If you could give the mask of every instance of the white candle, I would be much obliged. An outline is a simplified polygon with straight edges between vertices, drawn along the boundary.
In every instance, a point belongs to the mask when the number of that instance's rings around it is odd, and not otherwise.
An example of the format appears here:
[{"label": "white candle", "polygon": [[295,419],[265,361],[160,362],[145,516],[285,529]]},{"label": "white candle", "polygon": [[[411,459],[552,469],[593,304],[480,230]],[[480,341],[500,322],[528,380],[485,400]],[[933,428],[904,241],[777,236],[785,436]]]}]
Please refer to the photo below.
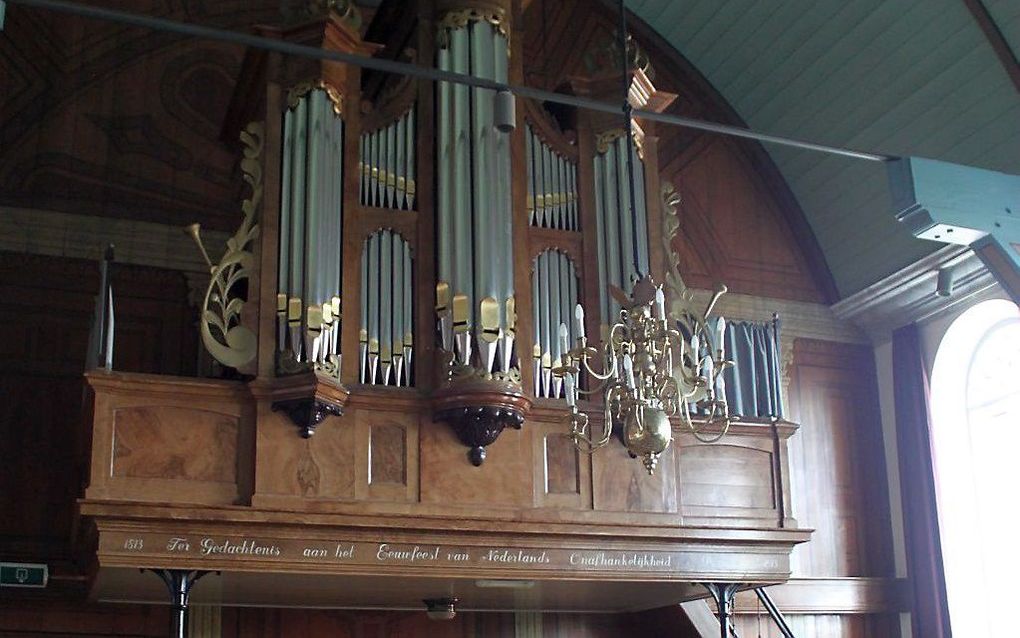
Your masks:
[{"label": "white candle", "polygon": [[558,331],[559,335],[562,357],[564,365],[569,364],[569,359],[567,353],[570,349],[569,344],[569,340],[567,327],[565,323],[560,323]]},{"label": "white candle", "polygon": [[666,317],[665,312],[665,300],[663,290],[660,288],[656,290],[655,297],[655,307],[657,320],[665,320]]},{"label": "white candle", "polygon": [[581,338],[585,338],[585,321],[584,310],[581,304],[577,304],[575,310],[575,318],[578,336]]},{"label": "white candle", "polygon": [[717,320],[715,328],[715,338],[716,342],[715,344],[716,348],[720,354],[720,359],[725,349],[725,329],[726,325],[725,320],[721,315]]},{"label": "white candle", "polygon": [[700,357],[700,340],[697,334],[696,334],[691,337],[690,343],[691,351],[691,358],[696,362]]},{"label": "white candle", "polygon": [[633,364],[631,356],[628,354],[623,356],[623,366],[625,374],[625,382],[630,389],[634,389],[636,385],[635,382],[633,370]]}]

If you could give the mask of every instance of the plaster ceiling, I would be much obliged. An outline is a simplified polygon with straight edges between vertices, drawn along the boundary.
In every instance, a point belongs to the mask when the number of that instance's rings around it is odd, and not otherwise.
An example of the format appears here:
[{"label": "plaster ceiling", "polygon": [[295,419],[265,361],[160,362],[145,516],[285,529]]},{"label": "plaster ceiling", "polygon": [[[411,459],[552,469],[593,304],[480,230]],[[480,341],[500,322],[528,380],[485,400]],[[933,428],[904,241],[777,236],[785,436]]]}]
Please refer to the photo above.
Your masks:
[{"label": "plaster ceiling", "polygon": [[[752,0],[627,0],[627,6],[686,57],[714,86],[753,130],[892,155],[914,155],[1020,174],[1020,93],[964,0],[790,0],[767,2]],[[939,249],[939,244],[915,239],[893,219],[884,165],[771,145],[765,145],[799,201],[820,244],[843,298]],[[1014,53],[1020,50],[1020,3],[1015,0],[985,0],[988,11]]]}]

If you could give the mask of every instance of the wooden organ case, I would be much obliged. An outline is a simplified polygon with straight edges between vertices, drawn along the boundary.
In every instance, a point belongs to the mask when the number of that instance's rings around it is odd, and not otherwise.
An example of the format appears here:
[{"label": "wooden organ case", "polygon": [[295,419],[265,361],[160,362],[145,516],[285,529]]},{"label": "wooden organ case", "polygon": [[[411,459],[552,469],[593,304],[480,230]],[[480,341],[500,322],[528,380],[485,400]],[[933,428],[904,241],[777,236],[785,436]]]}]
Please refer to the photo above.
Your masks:
[{"label": "wooden organ case", "polygon": [[[777,419],[737,420],[721,442],[705,445],[675,426],[676,436],[652,476],[616,442],[592,456],[575,449],[563,420],[567,410],[553,369],[560,354],[556,331],[578,302],[587,302],[586,332],[599,336],[619,308],[607,285],[628,286],[634,262],[663,280],[668,266],[670,198],[659,181],[654,124],[638,120],[635,195],[641,214],[636,228],[622,212],[626,188],[624,129],[620,116],[556,109],[518,97],[514,130],[495,129],[493,91],[362,71],[354,66],[249,51],[224,131],[241,142],[241,167],[246,183],[240,226],[213,272],[201,320],[202,339],[215,359],[238,373],[228,380],[91,372],[93,430],[91,480],[80,508],[95,533],[98,572],[93,593],[103,600],[161,599],[158,580],[137,569],[217,571],[193,595],[222,604],[328,607],[419,608],[424,597],[454,596],[465,609],[638,610],[707,595],[701,583],[769,584],[787,580],[791,547],[809,539],[790,514],[786,443],[798,426]],[[341,3],[325,16],[296,16],[285,26],[261,28],[261,35],[361,55],[375,55],[520,84],[528,57],[516,30],[522,7],[512,0],[421,0],[383,5],[367,33],[386,36],[381,45],[362,41],[355,10]],[[595,50],[586,73],[569,79],[563,91],[615,101],[623,71]],[[662,93],[639,63],[631,70],[630,101],[640,108],[663,110],[676,96]]]}]

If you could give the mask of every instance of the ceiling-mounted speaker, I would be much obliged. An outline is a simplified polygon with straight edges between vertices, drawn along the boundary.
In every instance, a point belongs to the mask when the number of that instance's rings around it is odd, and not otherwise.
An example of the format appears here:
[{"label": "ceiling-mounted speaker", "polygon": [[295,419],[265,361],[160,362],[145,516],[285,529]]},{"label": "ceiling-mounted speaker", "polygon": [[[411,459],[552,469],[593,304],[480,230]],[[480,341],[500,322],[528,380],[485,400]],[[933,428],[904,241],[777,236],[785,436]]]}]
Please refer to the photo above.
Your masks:
[{"label": "ceiling-mounted speaker", "polygon": [[943,297],[948,297],[952,295],[954,284],[954,276],[952,270],[948,268],[942,268],[938,270],[937,277],[936,295]]},{"label": "ceiling-mounted speaker", "polygon": [[516,128],[515,99],[513,93],[508,90],[501,90],[496,92],[494,99],[494,124],[497,129],[504,133],[510,133]]}]

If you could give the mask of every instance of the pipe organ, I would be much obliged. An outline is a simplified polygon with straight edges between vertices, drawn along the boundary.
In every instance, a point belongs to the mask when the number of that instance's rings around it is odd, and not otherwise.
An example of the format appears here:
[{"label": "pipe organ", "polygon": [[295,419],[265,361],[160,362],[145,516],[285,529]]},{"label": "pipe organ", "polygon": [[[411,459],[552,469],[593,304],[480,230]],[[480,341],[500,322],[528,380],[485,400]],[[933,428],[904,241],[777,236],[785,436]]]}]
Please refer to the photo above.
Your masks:
[{"label": "pipe organ", "polygon": [[570,159],[562,156],[537,136],[533,128],[529,123],[525,130],[528,196],[527,203],[530,225],[540,227],[576,231],[580,229],[579,224],[576,163]]},{"label": "pipe organ", "polygon": [[392,123],[377,130],[363,133],[359,140],[360,162],[360,203],[364,206],[402,210],[414,210],[416,186],[415,156],[416,142],[414,104],[409,110]]},{"label": "pipe organ", "polygon": [[291,91],[283,124],[277,301],[277,346],[281,354],[281,367],[306,362],[338,378],[340,366],[339,335],[341,328],[341,304],[342,224],[344,213],[342,190],[344,167],[344,125],[339,113],[339,97],[335,91],[305,85]]},{"label": "pipe organ", "polygon": [[[608,327],[606,320],[619,316],[620,303],[608,294],[610,284],[629,293],[636,276],[649,273],[649,254],[644,162],[636,150],[632,155],[635,177],[633,187],[638,224],[636,229],[628,213],[632,188],[627,171],[627,149],[624,130],[618,129],[602,134],[597,141],[597,152],[594,157],[594,191],[597,223],[599,292],[602,323],[600,332],[604,335]],[[641,269],[641,274],[634,271],[635,260]]]},{"label": "pipe organ", "polygon": [[361,383],[410,387],[413,349],[412,299],[413,295],[411,250],[407,241],[396,232],[384,229],[375,232],[363,242],[361,256],[361,327],[359,333],[359,379]]},{"label": "pipe organ", "polygon": [[[437,88],[436,136],[438,281],[437,306],[441,348],[454,355],[454,364],[487,374],[509,375],[516,366],[514,357],[515,303],[514,299],[510,146],[509,136],[494,127],[494,91],[443,82]],[[473,18],[467,14],[453,12],[439,24],[437,68],[503,82],[508,79],[509,43],[502,23]]]},{"label": "pipe organ", "polygon": [[[580,353],[657,384],[646,363],[668,349],[648,337],[633,347],[648,325],[675,325],[694,301],[682,285],[669,239],[676,229],[675,198],[662,201],[654,122],[634,121],[642,152],[627,157],[622,115],[550,108],[533,100],[450,83],[388,75],[341,63],[249,51],[223,129],[242,140],[243,220],[213,271],[202,314],[202,337],[211,355],[237,373],[203,380],[93,371],[87,378],[95,395],[90,484],[81,511],[95,521],[100,572],[110,596],[133,596],[141,567],[176,566],[222,572],[224,598],[243,605],[245,574],[284,574],[295,587],[276,587],[269,598],[298,606],[411,606],[438,593],[452,593],[479,609],[516,608],[521,591],[475,588],[480,579],[536,582],[527,605],[615,611],[660,606],[700,596],[702,582],[775,583],[788,578],[790,549],[809,536],[790,515],[786,442],[798,426],[772,418],[737,423],[722,446],[707,446],[667,415],[655,423],[678,436],[657,452],[655,476],[627,457],[626,430],[577,387],[594,391],[605,377],[571,363]],[[521,16],[525,3],[514,0],[384,0],[364,33],[350,1],[332,0],[300,5],[333,8],[327,15],[264,29],[272,37],[346,53],[406,60],[519,86],[527,85]],[[615,102],[627,78],[633,107],[662,111],[677,97],[655,89],[643,69],[574,63],[570,75],[543,80],[570,93]],[[619,355],[594,349],[601,325],[621,325],[620,300],[631,292],[635,328],[616,330]],[[581,409],[595,431],[608,432],[604,454],[586,456],[569,422]],[[632,285],[638,273],[668,282],[669,305],[654,284]],[[632,223],[627,160],[633,161],[636,223]],[[580,38],[579,47],[599,46],[597,34]],[[702,351],[688,340],[680,352]]]},{"label": "pipe organ", "polygon": [[[532,265],[532,298],[534,340],[533,361],[534,393],[536,397],[559,398],[563,397],[562,379],[552,375],[552,369],[560,367],[562,355],[574,345],[579,334],[574,319],[574,310],[578,303],[577,272],[574,263],[566,253],[553,249],[547,249],[534,258]],[[565,334],[560,333],[561,325],[565,327]]]}]

